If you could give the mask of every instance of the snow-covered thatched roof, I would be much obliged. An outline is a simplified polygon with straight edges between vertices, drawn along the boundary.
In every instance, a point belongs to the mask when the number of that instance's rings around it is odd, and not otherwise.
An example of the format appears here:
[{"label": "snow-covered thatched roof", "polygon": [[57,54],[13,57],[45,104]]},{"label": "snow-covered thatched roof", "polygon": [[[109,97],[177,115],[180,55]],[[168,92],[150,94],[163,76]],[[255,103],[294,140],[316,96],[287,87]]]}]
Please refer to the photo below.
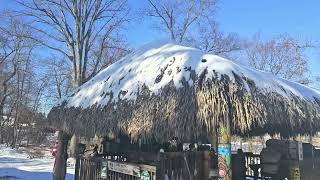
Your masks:
[{"label": "snow-covered thatched roof", "polygon": [[95,133],[105,134],[111,131],[116,132],[120,131],[134,137],[143,136],[164,140],[174,136],[190,139],[199,137],[214,129],[218,121],[230,121],[232,126],[232,133],[237,134],[279,133],[290,136],[301,133],[308,133],[316,131],[320,126],[320,92],[306,86],[276,77],[269,73],[251,69],[215,55],[205,53],[197,49],[178,45],[171,43],[158,42],[149,44],[123,58],[100,72],[93,78],[78,88],[52,109],[49,116],[57,125],[65,124],[62,129],[72,132],[81,133],[91,136]]}]

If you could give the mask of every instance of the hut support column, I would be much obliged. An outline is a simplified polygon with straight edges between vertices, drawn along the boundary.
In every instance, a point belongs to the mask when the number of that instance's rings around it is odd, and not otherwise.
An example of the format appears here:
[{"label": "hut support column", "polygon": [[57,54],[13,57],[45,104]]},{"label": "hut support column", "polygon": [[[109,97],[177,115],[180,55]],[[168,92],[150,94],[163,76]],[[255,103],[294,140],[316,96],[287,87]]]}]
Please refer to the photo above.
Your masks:
[{"label": "hut support column", "polygon": [[78,146],[77,148],[78,142],[78,138],[74,133],[72,137],[71,136],[70,145],[70,157],[76,158],[77,156],[77,150]]},{"label": "hut support column", "polygon": [[312,168],[314,169],[315,168],[314,155],[314,148],[313,144],[312,133],[310,133],[309,138],[309,142],[312,146]]},{"label": "hut support column", "polygon": [[218,133],[218,165],[219,179],[224,180],[230,180],[232,179],[231,160],[231,135],[229,123],[223,124],[222,122],[219,126]]},{"label": "hut support column", "polygon": [[54,170],[53,179],[56,180],[63,180],[65,179],[66,171],[66,163],[68,155],[67,154],[68,142],[70,138],[69,137],[65,132],[61,131],[59,131],[58,140],[58,152],[57,156],[55,160]]}]

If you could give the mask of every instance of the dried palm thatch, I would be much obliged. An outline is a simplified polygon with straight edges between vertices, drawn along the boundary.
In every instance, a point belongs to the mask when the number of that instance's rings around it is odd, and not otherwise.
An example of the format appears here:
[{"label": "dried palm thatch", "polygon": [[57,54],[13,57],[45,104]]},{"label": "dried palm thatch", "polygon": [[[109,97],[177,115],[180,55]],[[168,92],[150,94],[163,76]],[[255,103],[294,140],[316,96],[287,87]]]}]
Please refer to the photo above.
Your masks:
[{"label": "dried palm thatch", "polygon": [[[313,99],[307,99],[287,91],[288,97],[275,91],[266,91],[258,87],[254,81],[247,77],[241,77],[234,72],[234,79],[226,75],[217,76],[215,71],[213,76],[208,78],[208,69],[203,70],[201,74],[197,74],[195,70],[187,69],[190,73],[190,79],[181,78],[181,87],[177,88],[173,80],[162,87],[157,94],[152,92],[148,86],[144,84],[140,87],[136,99],[122,99],[120,98],[116,101],[112,101],[114,96],[126,95],[127,91],[121,90],[119,94],[115,94],[111,91],[102,94],[108,94],[109,98],[108,102],[103,105],[96,103],[85,108],[80,106],[77,107],[69,106],[70,98],[66,98],[64,102],[55,107],[53,107],[48,116],[54,126],[70,133],[74,133],[84,136],[91,137],[96,134],[100,135],[124,133],[134,139],[142,138],[145,139],[151,139],[161,142],[167,141],[174,137],[184,141],[191,140],[195,140],[202,137],[207,137],[208,133],[214,131],[220,122],[230,122],[232,134],[248,136],[278,133],[285,137],[294,136],[300,134],[311,134],[320,130],[320,101],[319,97],[313,97]],[[163,75],[162,70],[155,83],[160,82]],[[79,90],[69,97],[74,97],[80,90]],[[105,77],[106,81],[108,81],[109,77]],[[188,83],[192,78],[192,84]]]}]

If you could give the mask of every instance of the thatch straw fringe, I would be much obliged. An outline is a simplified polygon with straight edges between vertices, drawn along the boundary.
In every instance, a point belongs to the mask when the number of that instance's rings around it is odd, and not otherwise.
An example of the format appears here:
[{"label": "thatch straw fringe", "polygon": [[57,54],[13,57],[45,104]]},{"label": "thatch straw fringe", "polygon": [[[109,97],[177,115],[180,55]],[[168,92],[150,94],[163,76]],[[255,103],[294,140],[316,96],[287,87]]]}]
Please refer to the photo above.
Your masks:
[{"label": "thatch straw fringe", "polygon": [[[207,133],[215,130],[220,122],[225,122],[230,121],[232,134],[246,136],[261,135],[266,133],[273,134],[279,133],[283,136],[287,137],[299,134],[307,134],[314,133],[320,129],[320,105],[315,102],[306,101],[292,94],[290,99],[274,92],[263,92],[255,86],[254,82],[244,78],[237,77],[235,82],[230,80],[228,76],[214,77],[206,80],[206,72],[197,79],[193,71],[192,74],[194,82],[194,86],[189,86],[187,81],[183,80],[183,88],[176,89],[172,81],[162,89],[160,94],[156,95],[151,94],[147,87],[142,87],[136,100],[132,101],[121,100],[116,103],[109,103],[106,107],[93,106],[87,109],[75,108],[67,108],[65,104],[53,108],[48,116],[56,127],[71,133],[76,133],[83,136],[92,137],[96,134],[105,135],[110,133],[115,134],[122,132],[134,139],[142,138],[147,139],[152,139],[158,142],[163,142],[175,137],[181,140],[196,140],[203,137],[207,137]],[[250,92],[245,89],[243,81],[249,84]],[[111,92],[109,96],[113,96]]]}]

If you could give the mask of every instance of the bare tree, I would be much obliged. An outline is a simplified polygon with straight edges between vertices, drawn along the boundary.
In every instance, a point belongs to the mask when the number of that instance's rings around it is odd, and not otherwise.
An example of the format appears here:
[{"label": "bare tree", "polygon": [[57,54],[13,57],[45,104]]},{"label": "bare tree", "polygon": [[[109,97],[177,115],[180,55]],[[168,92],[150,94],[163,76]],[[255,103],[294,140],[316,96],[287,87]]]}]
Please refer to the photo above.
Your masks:
[{"label": "bare tree", "polygon": [[208,17],[203,20],[205,22],[199,23],[197,30],[196,28],[197,35],[193,35],[190,39],[190,44],[193,46],[203,50],[203,51],[218,55],[224,57],[229,57],[229,54],[235,51],[237,51],[241,50],[243,45],[242,41],[239,36],[235,33],[224,33],[219,29],[219,25],[216,21],[209,17]]},{"label": "bare tree", "polygon": [[[88,72],[88,65],[93,58],[94,57],[89,57],[93,50],[93,46],[99,44],[99,50],[97,51],[103,52],[108,48],[113,48],[104,45],[119,29],[126,20],[126,16],[128,13],[126,5],[127,4],[127,0],[50,0],[34,0],[32,1],[16,0],[25,9],[20,14],[27,16],[32,20],[30,23],[30,27],[37,31],[39,34],[38,38],[30,37],[39,43],[48,48],[60,53],[69,60],[73,70],[72,74],[74,85],[78,86],[85,82],[96,73],[96,71]],[[101,62],[101,56],[96,56],[94,65],[99,66]]]},{"label": "bare tree", "polygon": [[226,57],[229,57],[230,53],[240,50],[242,46],[240,38],[234,33],[228,33],[226,34],[220,31],[218,24],[214,17],[218,4],[218,0],[181,0],[177,1],[163,0],[148,0],[148,6],[144,10],[144,14],[148,17],[152,17],[156,20],[155,23],[157,28],[167,33],[172,41],[183,44],[196,47],[204,51]]},{"label": "bare tree", "polygon": [[45,75],[48,79],[49,83],[48,82],[48,87],[45,89],[47,90],[46,97],[50,99],[50,101],[54,101],[51,103],[55,103],[55,100],[60,100],[63,96],[67,95],[72,88],[72,73],[69,68],[67,63],[65,60],[58,57],[52,57],[54,58],[48,60],[40,64],[44,66]]},{"label": "bare tree", "polygon": [[167,32],[170,36],[171,40],[175,41],[179,43],[183,43],[187,39],[187,35],[191,30],[194,25],[201,20],[201,18],[214,13],[217,1],[218,0],[181,0],[177,1],[165,0],[148,0],[148,7],[144,11],[145,15],[150,17],[154,17],[158,22],[156,23],[158,28]]},{"label": "bare tree", "polygon": [[15,81],[15,91],[14,112],[12,118],[13,116],[13,135],[11,145],[14,149],[17,145],[17,143],[20,135],[19,126],[21,118],[21,113],[20,115],[23,106],[25,105],[27,96],[29,89],[26,88],[27,84],[27,81],[30,77],[29,69],[30,67],[31,55],[32,49],[29,49],[29,51],[26,57],[20,57],[24,59],[20,61],[18,70],[17,75]]},{"label": "bare tree", "polygon": [[29,141],[35,126],[40,118],[38,111],[41,106],[41,101],[47,82],[46,78],[39,76],[39,69],[35,70],[33,62],[38,59],[34,56],[34,52],[37,47],[37,43],[29,38],[25,38],[31,36],[32,32],[24,23],[23,21],[19,20],[10,13],[0,12],[0,16],[2,20],[0,27],[0,97],[0,129],[1,143],[5,142],[15,148],[23,140]]},{"label": "bare tree", "polygon": [[251,41],[246,44],[245,52],[249,62],[250,66],[260,70],[266,71],[283,78],[290,80],[296,81],[301,83],[306,84],[310,83],[310,77],[307,76],[308,68],[308,58],[305,54],[306,49],[313,47],[312,42],[300,42],[296,39],[288,35],[281,35],[270,40],[266,41],[261,40],[259,33]]},{"label": "bare tree", "polygon": [[[19,50],[20,43],[15,41],[13,49],[10,49],[8,53],[6,48],[12,48],[10,47],[6,47],[7,43],[7,41],[4,42],[0,42],[2,47],[1,57],[0,62],[1,69],[0,76],[1,81],[0,106],[0,143],[3,143],[3,130],[2,130],[6,119],[7,120],[8,120],[6,115],[5,114],[5,106],[7,102],[7,100],[11,94],[13,92],[10,92],[9,88],[10,84],[9,84],[16,74],[17,70],[17,57],[16,59],[18,48]],[[8,63],[12,63],[12,65],[13,69],[9,72],[7,72],[11,70],[6,70],[5,66],[9,65],[8,64]],[[15,54],[13,58],[10,58],[11,54]]]},{"label": "bare tree", "polygon": [[[1,83],[0,90],[1,90],[0,95],[0,127],[1,143],[3,140],[3,132],[2,130],[5,120],[11,120],[11,113],[13,109],[13,97],[16,92],[15,84],[16,78],[19,72],[20,65],[22,62],[22,57],[28,52],[32,49],[31,43],[22,37],[27,33],[25,30],[23,25],[18,21],[9,16],[8,17],[7,21],[3,21],[3,26],[0,26],[0,59],[0,79]],[[16,34],[18,36],[13,36],[12,33]],[[2,18],[4,16],[1,14]]]},{"label": "bare tree", "polygon": [[[88,77],[89,79],[94,75],[103,69],[115,62],[119,60],[126,55],[131,51],[128,47],[128,46],[123,37],[117,34],[115,37],[108,37],[107,39],[103,40],[99,40],[93,47],[90,57],[93,57],[91,61],[88,64],[88,70],[93,73],[90,74],[92,75]],[[103,41],[105,42],[100,42]]]},{"label": "bare tree", "polygon": [[[109,49],[119,48],[111,46],[110,39],[116,38],[117,32],[122,26],[127,19],[127,0],[44,0],[33,0],[31,1],[17,0],[15,1],[22,6],[23,10],[17,13],[28,17],[30,26],[34,30],[39,34],[37,37],[33,36],[28,37],[42,45],[63,55],[64,58],[68,59],[71,66],[73,83],[74,86],[79,86],[99,72],[105,51]],[[55,78],[59,97],[61,97],[61,84],[63,80],[58,78],[60,74],[56,73]],[[65,165],[65,161],[57,161],[64,164],[56,164],[61,170],[57,172],[65,172]],[[90,65],[93,66],[89,72]],[[71,151],[75,152],[75,148]],[[76,147],[74,144],[72,147]]]}]

